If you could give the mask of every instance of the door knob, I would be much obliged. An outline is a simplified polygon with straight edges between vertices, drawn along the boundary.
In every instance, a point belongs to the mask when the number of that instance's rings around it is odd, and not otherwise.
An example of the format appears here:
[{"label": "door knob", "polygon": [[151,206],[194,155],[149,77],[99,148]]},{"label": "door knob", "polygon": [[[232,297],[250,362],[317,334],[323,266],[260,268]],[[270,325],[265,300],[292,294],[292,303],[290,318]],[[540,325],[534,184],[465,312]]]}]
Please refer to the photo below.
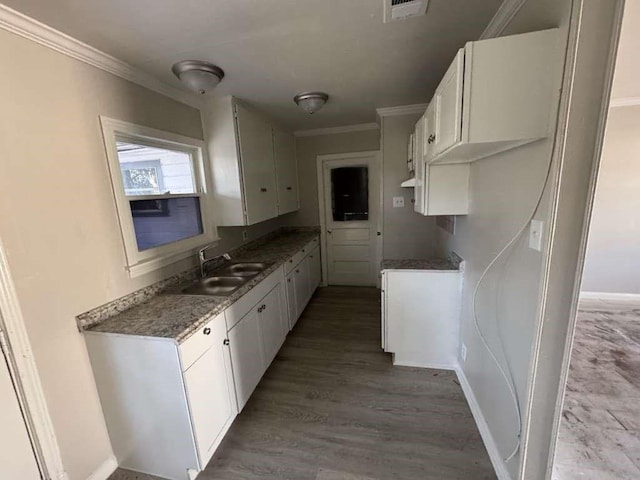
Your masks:
[{"label": "door knob", "polygon": [[203,334],[206,335],[210,335],[211,331],[211,328],[207,327],[203,329]]},{"label": "door knob", "polygon": [[330,234],[332,233],[332,230],[327,230],[327,233]]},{"label": "door knob", "polygon": [[229,339],[224,339],[223,344],[223,345],[228,346],[230,342],[229,343]]}]

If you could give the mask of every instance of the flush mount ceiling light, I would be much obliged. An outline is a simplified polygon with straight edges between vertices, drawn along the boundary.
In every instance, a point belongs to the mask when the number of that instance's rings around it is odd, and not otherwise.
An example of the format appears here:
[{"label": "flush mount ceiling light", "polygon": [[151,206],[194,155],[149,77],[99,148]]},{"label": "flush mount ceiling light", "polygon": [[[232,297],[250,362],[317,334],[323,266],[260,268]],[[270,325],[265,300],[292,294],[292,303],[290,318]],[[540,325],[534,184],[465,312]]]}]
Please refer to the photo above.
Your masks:
[{"label": "flush mount ceiling light", "polygon": [[175,63],[172,67],[173,73],[191,90],[200,94],[204,94],[216,87],[224,77],[224,71],[220,68],[210,63],[196,60],[186,60]]},{"label": "flush mount ceiling light", "polygon": [[305,92],[303,93],[297,94],[294,98],[295,103],[308,113],[312,114],[316,112],[322,108],[329,98],[328,94],[321,92]]}]

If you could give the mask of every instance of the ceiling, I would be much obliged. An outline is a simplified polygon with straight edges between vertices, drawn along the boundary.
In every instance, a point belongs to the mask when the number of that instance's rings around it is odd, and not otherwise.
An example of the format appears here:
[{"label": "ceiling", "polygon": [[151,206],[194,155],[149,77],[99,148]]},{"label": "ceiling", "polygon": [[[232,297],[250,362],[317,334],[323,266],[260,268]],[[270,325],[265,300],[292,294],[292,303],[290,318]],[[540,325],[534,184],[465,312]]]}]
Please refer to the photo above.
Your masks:
[{"label": "ceiling", "polygon": [[[170,70],[172,64],[183,59],[199,59],[217,64],[225,70],[226,76],[213,95],[232,94],[248,101],[274,117],[289,129],[297,130],[375,122],[375,108],[427,102],[458,49],[467,41],[478,39],[503,0],[431,0],[426,15],[383,25],[383,0],[31,0],[1,0],[4,4],[131,64],[176,87],[182,87]],[[291,101],[295,93],[307,90],[324,90],[332,96],[324,109],[312,116],[303,112]]]}]

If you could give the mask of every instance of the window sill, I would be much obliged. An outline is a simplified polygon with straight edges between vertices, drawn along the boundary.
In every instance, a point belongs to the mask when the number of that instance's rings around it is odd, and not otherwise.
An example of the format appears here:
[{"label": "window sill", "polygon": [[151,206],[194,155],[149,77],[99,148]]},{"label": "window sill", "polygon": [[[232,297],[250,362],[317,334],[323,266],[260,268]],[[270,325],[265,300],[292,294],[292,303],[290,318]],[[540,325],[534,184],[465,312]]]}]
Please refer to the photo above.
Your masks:
[{"label": "window sill", "polygon": [[[190,249],[185,251],[158,257],[132,265],[126,267],[130,278],[136,278],[164,267],[188,258],[195,258],[199,249]],[[207,244],[217,244],[220,240],[220,238],[216,238]]]}]

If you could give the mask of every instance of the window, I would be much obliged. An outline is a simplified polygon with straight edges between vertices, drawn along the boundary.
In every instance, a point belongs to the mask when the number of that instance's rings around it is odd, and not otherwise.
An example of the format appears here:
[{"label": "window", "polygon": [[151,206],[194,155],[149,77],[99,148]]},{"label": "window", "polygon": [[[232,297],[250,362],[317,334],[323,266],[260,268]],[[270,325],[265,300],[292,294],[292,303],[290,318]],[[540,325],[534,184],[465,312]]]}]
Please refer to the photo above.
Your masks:
[{"label": "window", "polygon": [[369,198],[368,191],[368,168],[365,166],[357,167],[343,167],[331,169],[332,216],[334,221],[367,221],[369,216],[368,207]]},{"label": "window", "polygon": [[204,146],[202,141],[102,117],[102,124],[112,183],[130,275],[136,276],[193,254],[195,248],[214,239],[213,227],[207,223],[206,202],[206,185],[203,162]]}]

